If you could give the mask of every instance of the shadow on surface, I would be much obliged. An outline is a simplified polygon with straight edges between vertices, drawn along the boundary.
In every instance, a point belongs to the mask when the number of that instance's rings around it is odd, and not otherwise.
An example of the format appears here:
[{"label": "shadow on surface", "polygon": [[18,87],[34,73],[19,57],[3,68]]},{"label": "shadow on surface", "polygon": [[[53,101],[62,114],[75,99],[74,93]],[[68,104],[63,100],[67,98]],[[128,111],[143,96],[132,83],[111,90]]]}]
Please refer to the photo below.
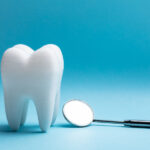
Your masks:
[{"label": "shadow on surface", "polygon": [[[46,132],[42,132],[39,126],[40,125],[25,125],[20,127],[18,131],[14,131],[8,126],[10,125],[3,124],[5,125],[0,125],[0,133],[14,133],[18,134],[27,133],[41,133],[39,134],[44,133]],[[53,128],[80,128],[71,124],[59,123],[61,124],[56,124],[51,127]]]},{"label": "shadow on surface", "polygon": [[129,126],[119,125],[105,124],[93,124],[92,126],[106,127],[115,127],[119,128],[117,127],[124,128],[137,129],[150,129],[150,127],[146,127],[134,126]]},{"label": "shadow on surface", "polygon": [[56,128],[81,128],[76,126],[75,126],[71,124],[61,123],[60,124],[56,124],[51,127]]},{"label": "shadow on surface", "polygon": [[[18,131],[14,131],[7,125],[0,125],[0,133],[7,133],[12,134],[10,133],[20,134],[25,133],[27,134],[32,133],[30,134],[37,133],[35,134],[39,133],[42,134],[40,133],[44,133],[46,132],[42,132],[39,126],[40,125],[27,125],[21,126],[19,130]],[[99,126],[100,129],[100,127],[104,127],[108,128],[111,127],[131,129],[148,129],[146,130],[150,129],[150,127],[130,127],[126,126],[112,125],[104,124],[106,125],[102,124],[93,124],[89,126],[86,127],[94,127],[98,126],[97,127]],[[85,127],[78,127],[71,124],[63,123],[58,123],[60,124],[56,124],[51,127],[54,128],[76,128],[80,129],[78,128],[82,129],[80,128],[87,128]]]},{"label": "shadow on surface", "polygon": [[41,131],[38,125],[29,125],[21,126],[18,131],[14,131],[7,125],[0,125],[0,132],[3,133],[1,132],[6,133],[45,133]]},{"label": "shadow on surface", "polygon": [[60,124],[56,124],[51,127],[56,128],[79,128],[94,127],[98,126],[101,127],[106,127],[106,128],[110,127],[123,128],[138,129],[150,129],[150,127],[145,127],[133,126],[129,126],[119,125],[115,124],[117,125],[111,124],[106,124],[94,123],[87,126],[81,127],[76,126],[68,123],[69,124],[65,123],[58,123]]}]

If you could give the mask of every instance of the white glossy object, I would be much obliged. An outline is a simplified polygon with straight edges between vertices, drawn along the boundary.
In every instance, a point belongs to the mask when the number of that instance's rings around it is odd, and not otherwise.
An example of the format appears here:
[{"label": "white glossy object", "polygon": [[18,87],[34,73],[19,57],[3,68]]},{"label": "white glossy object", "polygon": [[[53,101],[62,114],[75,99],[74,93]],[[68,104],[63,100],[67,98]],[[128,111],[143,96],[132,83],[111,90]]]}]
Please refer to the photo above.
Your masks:
[{"label": "white glossy object", "polygon": [[40,127],[42,131],[47,131],[50,125],[54,123],[57,115],[59,102],[60,88],[63,71],[64,66],[63,57],[60,49],[56,45],[50,44],[44,46],[38,50],[34,51],[29,47],[25,45],[20,44],[6,50],[3,56],[1,66],[2,80],[4,91],[5,108],[8,121],[10,127],[14,130],[18,130],[20,126],[25,122],[28,105],[28,100],[32,99],[36,107]]},{"label": "white glossy object", "polygon": [[94,116],[93,112],[89,105],[83,102],[84,101],[76,100],[72,100],[68,102],[64,105],[63,110],[63,114],[64,116],[67,120],[68,121],[74,125],[77,126],[82,127],[87,126],[92,123]]}]

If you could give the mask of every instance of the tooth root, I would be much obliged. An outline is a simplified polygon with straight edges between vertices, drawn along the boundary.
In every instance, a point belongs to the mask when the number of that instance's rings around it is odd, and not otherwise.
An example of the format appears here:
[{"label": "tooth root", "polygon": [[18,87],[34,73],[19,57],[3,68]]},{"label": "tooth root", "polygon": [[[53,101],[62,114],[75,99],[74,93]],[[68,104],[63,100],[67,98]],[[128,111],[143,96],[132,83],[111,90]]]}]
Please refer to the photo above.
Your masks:
[{"label": "tooth root", "polygon": [[21,122],[20,125],[24,125],[24,124],[26,120],[27,113],[29,101],[27,100],[26,100],[23,107],[24,107],[23,110],[21,118]]},{"label": "tooth root", "polygon": [[55,123],[57,116],[59,108],[59,104],[60,96],[60,91],[58,92],[57,93],[55,100],[54,110],[53,114],[52,125]]},{"label": "tooth root", "polygon": [[[51,95],[53,96],[46,97],[46,95],[44,99],[44,97],[40,97],[40,96],[34,101],[35,103],[37,113],[40,127],[43,132],[46,132],[50,126],[52,121],[54,106],[55,100],[54,102],[55,98],[55,94]],[[49,98],[49,100],[46,99]]]},{"label": "tooth root", "polygon": [[38,116],[39,124],[42,131],[46,132],[50,126],[51,124],[52,116],[53,112],[51,106],[52,108],[51,104],[47,104],[47,102],[45,103],[43,103],[39,104],[41,103],[36,103],[36,108]]},{"label": "tooth root", "polygon": [[23,102],[24,101],[21,101],[17,94],[15,95],[8,93],[10,94],[5,94],[5,104],[6,114],[8,121],[9,126],[13,129],[11,130],[15,130],[15,131],[19,129],[21,121],[22,114]]}]

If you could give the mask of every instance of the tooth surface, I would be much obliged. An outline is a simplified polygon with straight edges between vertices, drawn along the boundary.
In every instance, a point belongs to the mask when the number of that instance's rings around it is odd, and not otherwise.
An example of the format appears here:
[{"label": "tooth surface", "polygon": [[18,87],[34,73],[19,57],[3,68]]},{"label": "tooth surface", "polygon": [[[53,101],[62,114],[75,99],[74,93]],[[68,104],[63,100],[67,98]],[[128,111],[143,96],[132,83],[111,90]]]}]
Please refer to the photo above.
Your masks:
[{"label": "tooth surface", "polygon": [[[59,107],[60,93],[61,79],[63,73],[64,72],[60,71],[59,76],[60,76],[59,79],[59,83],[56,96],[55,101],[54,110],[53,114],[52,125],[54,124],[58,113]],[[64,69],[64,65],[63,56],[60,49],[56,45],[50,44],[46,46],[49,46],[50,49],[54,49],[53,50],[56,54],[58,58],[59,62],[60,70],[62,70]]]},{"label": "tooth surface", "polygon": [[50,44],[46,45],[34,52],[32,49],[24,45],[19,44],[7,50],[4,54],[2,60],[2,79],[4,91],[5,106],[8,122],[10,126],[13,130],[18,130],[19,126],[24,124],[26,117],[29,99],[32,99],[35,105],[37,111],[39,123],[40,127],[42,131],[46,131],[49,127],[55,120],[57,115],[59,102],[60,89],[61,81],[64,65],[63,61],[63,57],[60,49],[56,45]]},{"label": "tooth surface", "polygon": [[[21,96],[12,89],[11,90],[7,90],[7,92],[5,94],[5,105],[6,113],[9,125],[10,125],[13,130],[18,130],[19,126],[20,126],[20,122],[22,117],[22,112],[24,103],[21,99]],[[14,94],[15,93],[17,94]]]},{"label": "tooth surface", "polygon": [[[26,117],[28,108],[29,100],[26,100],[24,103],[21,117],[20,125],[24,125],[25,121],[26,121]],[[21,44],[17,44],[19,45],[15,45],[13,48],[21,49],[27,53],[27,54],[31,55],[33,52],[33,50],[29,47],[25,45]]]},{"label": "tooth surface", "polygon": [[30,100],[26,100],[24,103],[23,109],[22,112],[21,120],[20,125],[24,125],[24,124],[26,120],[27,113],[29,101]]}]

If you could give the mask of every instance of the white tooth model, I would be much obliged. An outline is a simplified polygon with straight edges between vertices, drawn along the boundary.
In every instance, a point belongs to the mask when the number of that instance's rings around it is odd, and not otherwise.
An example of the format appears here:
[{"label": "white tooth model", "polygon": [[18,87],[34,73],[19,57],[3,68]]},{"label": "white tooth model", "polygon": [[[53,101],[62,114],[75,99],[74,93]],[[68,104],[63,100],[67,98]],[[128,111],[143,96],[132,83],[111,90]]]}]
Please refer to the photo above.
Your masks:
[{"label": "white tooth model", "polygon": [[40,127],[42,131],[47,131],[50,125],[54,123],[57,115],[58,109],[60,92],[60,88],[63,71],[64,66],[63,57],[60,49],[56,45],[50,44],[44,46],[36,51],[34,51],[29,47],[25,45],[20,44],[6,50],[3,56],[1,66],[2,80],[4,91],[5,107],[8,123],[13,130],[18,130],[20,126],[24,124],[26,117],[28,105],[29,100],[32,99],[35,105],[37,111],[39,123]]}]

